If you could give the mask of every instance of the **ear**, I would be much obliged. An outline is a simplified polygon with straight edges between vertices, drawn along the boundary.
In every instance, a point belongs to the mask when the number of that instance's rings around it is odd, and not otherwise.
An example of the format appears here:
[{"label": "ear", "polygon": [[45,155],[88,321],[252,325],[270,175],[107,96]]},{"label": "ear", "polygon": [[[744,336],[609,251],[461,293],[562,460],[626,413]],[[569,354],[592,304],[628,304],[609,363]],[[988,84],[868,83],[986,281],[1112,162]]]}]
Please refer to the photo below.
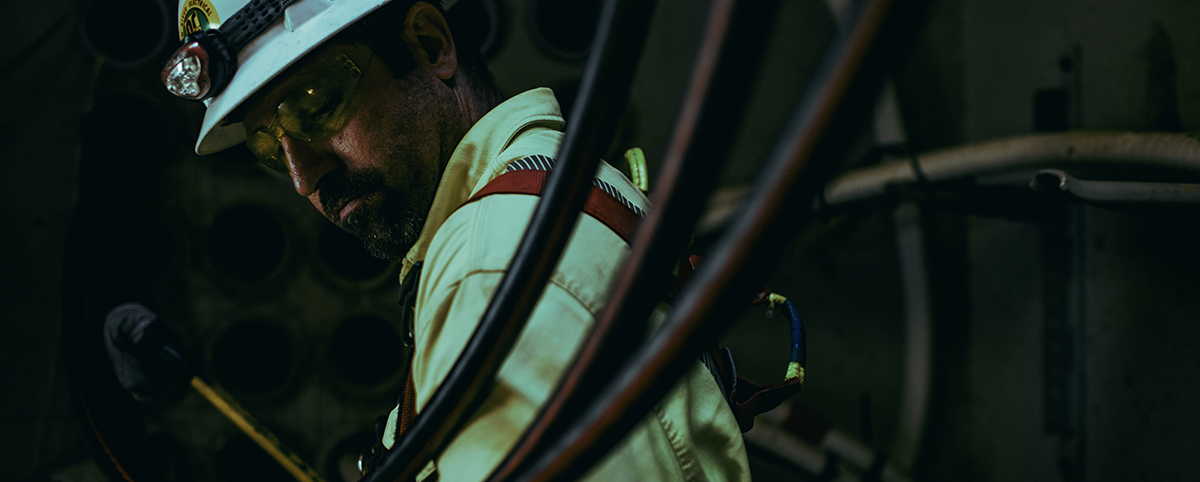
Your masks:
[{"label": "ear", "polygon": [[418,2],[410,8],[405,21],[404,39],[418,64],[427,67],[440,79],[447,80],[453,78],[457,68],[456,48],[448,25],[444,17],[437,8],[426,2]]}]

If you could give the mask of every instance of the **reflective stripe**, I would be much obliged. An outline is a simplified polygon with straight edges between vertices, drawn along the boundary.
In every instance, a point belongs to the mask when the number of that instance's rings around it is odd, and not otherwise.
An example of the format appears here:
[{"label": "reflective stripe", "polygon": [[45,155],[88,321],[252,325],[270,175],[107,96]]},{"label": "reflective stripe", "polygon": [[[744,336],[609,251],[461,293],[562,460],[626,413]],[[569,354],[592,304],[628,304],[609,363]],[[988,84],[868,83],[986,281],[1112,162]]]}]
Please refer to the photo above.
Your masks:
[{"label": "reflective stripe", "polygon": [[[555,159],[541,155],[533,155],[513,161],[505,168],[504,173],[508,173],[521,170],[533,170],[550,171],[554,169]],[[593,178],[593,185],[598,188],[611,195],[635,213],[641,218],[644,218],[646,214],[641,208],[631,202],[612,185],[598,178]]]}]

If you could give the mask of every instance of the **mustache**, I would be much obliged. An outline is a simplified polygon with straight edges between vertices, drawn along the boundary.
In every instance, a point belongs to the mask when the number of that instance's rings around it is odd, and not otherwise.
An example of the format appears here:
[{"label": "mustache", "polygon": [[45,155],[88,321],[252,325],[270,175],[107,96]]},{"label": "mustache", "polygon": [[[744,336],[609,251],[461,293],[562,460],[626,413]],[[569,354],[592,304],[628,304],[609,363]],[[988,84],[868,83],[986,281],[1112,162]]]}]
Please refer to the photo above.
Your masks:
[{"label": "mustache", "polygon": [[319,198],[323,212],[327,218],[336,224],[340,225],[339,212],[340,208],[350,201],[372,191],[383,190],[387,188],[382,171],[368,168],[351,172],[328,175],[319,182],[318,187],[320,193]]}]

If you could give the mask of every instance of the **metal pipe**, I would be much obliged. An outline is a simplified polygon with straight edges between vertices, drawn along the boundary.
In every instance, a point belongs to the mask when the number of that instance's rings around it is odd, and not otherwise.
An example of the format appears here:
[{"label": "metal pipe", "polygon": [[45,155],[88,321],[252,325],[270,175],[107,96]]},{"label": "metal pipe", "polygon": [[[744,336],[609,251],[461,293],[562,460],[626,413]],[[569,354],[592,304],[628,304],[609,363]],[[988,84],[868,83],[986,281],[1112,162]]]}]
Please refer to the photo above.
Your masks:
[{"label": "metal pipe", "polygon": [[892,456],[904,470],[912,471],[923,442],[930,402],[933,373],[933,340],[932,299],[927,268],[926,245],[920,207],[914,202],[906,202],[895,208],[892,216],[896,232],[896,245],[900,270],[905,312],[905,351],[904,378],[896,433],[892,448]]},{"label": "metal pipe", "polygon": [[[756,195],[744,211],[753,215],[741,216],[693,280],[694,288],[686,291],[665,323],[621,371],[615,382],[603,390],[581,419],[555,442],[554,448],[536,462],[533,471],[517,474],[516,479],[539,481],[578,478],[616,444],[628,432],[695,362],[694,355],[736,314],[739,302],[729,293],[761,274],[760,268],[797,227],[798,222],[773,223],[785,206],[805,205],[800,201],[820,188],[812,177],[808,161],[817,151],[826,160],[848,145],[851,137],[832,125],[845,128],[862,113],[860,103],[870,95],[861,91],[878,87],[880,76],[858,73],[869,53],[879,56],[872,59],[887,60],[881,49],[872,48],[893,2],[889,0],[872,0],[858,11],[852,29],[843,29],[818,72],[818,77],[789,123],[756,186]],[[888,27],[899,29],[913,25],[911,19],[889,18]],[[880,42],[881,47],[894,48],[901,42]],[[867,63],[871,67],[881,68],[881,63]],[[856,108],[844,109],[843,101]]]},{"label": "metal pipe", "polygon": [[1191,134],[1177,133],[1153,133],[1074,131],[1062,133],[1028,135],[963,145],[919,154],[911,161],[891,162],[849,172],[829,182],[824,191],[824,203],[831,206],[858,201],[885,194],[888,186],[952,180],[970,176],[1044,167],[1054,164],[1079,165],[1144,165],[1200,172],[1200,139]]},{"label": "metal pipe", "polygon": [[549,444],[564,432],[574,417],[583,412],[599,391],[613,379],[622,363],[643,339],[647,330],[645,322],[664,294],[663,287],[668,286],[672,270],[689,240],[689,236],[733,143],[732,132],[744,110],[756,69],[770,28],[762,28],[761,19],[772,17],[779,1],[757,2],[718,0],[712,5],[705,34],[660,175],[653,190],[653,202],[634,239],[632,251],[616,281],[612,297],[597,321],[596,326],[558,389],[545,405],[541,414],[505,461],[497,469],[490,480],[502,480],[536,460],[550,448]]},{"label": "metal pipe", "polygon": [[1062,196],[1090,203],[1103,205],[1158,204],[1200,204],[1200,184],[1080,180],[1063,171],[1051,169],[1038,172],[1030,182],[1030,187],[1036,191],[1052,195]]},{"label": "metal pipe", "polygon": [[489,393],[497,371],[510,351],[544,288],[577,220],[602,154],[612,137],[627,100],[632,76],[642,51],[655,1],[639,0],[609,0],[604,3],[594,44],[601,47],[593,51],[586,67],[578,99],[557,157],[558,161],[548,180],[522,241],[490,304],[459,358],[410,429],[404,433],[379,467],[364,479],[379,482],[410,478],[447,444]]},{"label": "metal pipe", "polygon": [[[868,473],[880,462],[877,458],[886,456],[886,452],[873,450],[870,446],[842,431],[831,427],[796,406],[783,406],[760,416],[753,429],[744,435],[747,444],[785,459],[810,473],[818,479],[851,482],[868,479],[859,475]],[[912,482],[901,467],[888,463],[880,469],[878,480],[885,482]]]}]

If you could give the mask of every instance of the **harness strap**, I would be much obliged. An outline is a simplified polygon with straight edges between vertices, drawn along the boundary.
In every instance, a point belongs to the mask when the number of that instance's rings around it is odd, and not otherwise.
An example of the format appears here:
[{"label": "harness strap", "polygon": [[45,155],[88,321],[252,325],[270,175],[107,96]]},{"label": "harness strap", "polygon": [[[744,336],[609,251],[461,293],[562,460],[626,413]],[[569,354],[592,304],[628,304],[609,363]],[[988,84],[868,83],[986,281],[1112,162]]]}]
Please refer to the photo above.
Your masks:
[{"label": "harness strap", "polygon": [[[758,386],[737,375],[730,351],[714,344],[711,350],[704,353],[701,358],[716,380],[743,432],[748,431],[753,425],[754,417],[777,406],[801,389],[802,379],[791,379],[772,385]],[[582,211],[606,226],[628,244],[632,244],[633,236],[645,212],[622,197],[615,188],[595,178]],[[532,156],[514,162],[499,176],[492,180],[463,204],[468,204],[494,194],[516,194],[540,196],[546,183],[548,173],[555,161],[544,156]],[[404,393],[397,399],[398,411],[395,423],[394,438],[399,438],[416,418],[415,388],[411,358]],[[408,274],[402,285],[399,302],[404,308],[406,334],[411,333],[412,314],[408,311],[415,308],[415,294],[421,266],[417,265]],[[692,256],[680,264],[680,272],[675,284],[668,294],[672,299],[689,277],[699,259]],[[380,448],[370,459],[377,459],[384,449]],[[376,460],[369,460],[366,465],[373,466]]]},{"label": "harness strap", "polygon": [[[632,242],[632,237],[640,221],[641,217],[624,202],[597,185],[593,185],[582,211],[608,227],[628,244]],[[548,170],[521,169],[511,171],[501,175],[487,184],[478,192],[466,201],[465,205],[494,194],[520,194],[540,196],[548,175]]]},{"label": "harness strap", "polygon": [[[776,384],[758,385],[737,375],[731,354],[727,348],[717,347],[715,340],[711,350],[702,354],[701,359],[709,369],[729,404],[742,431],[749,431],[753,426],[755,416],[775,408],[801,390],[803,378],[792,378]],[[594,185],[585,205],[583,211],[607,226],[629,244],[641,217],[626,204],[598,185]],[[493,194],[517,194],[540,195],[547,176],[547,170],[529,169],[511,170],[493,180],[466,202],[470,203]],[[681,263],[678,283],[669,294],[673,297],[687,280],[700,260],[698,256],[690,256],[687,262]],[[751,301],[765,300],[768,289],[760,287]]]},{"label": "harness strap", "polygon": [[[626,202],[613,195],[601,185],[593,184],[582,211],[602,223],[629,244],[641,218]],[[495,194],[519,194],[540,196],[546,182],[548,171],[536,169],[518,169],[508,171],[488,183],[481,190],[466,201],[465,205]],[[397,401],[400,408],[395,427],[395,437],[399,438],[416,418],[415,399],[415,386],[410,358],[409,368],[404,392],[401,399]],[[415,295],[422,266],[418,265],[411,270],[402,284],[400,299],[404,311],[406,336],[411,337],[412,310],[415,305]]]}]

